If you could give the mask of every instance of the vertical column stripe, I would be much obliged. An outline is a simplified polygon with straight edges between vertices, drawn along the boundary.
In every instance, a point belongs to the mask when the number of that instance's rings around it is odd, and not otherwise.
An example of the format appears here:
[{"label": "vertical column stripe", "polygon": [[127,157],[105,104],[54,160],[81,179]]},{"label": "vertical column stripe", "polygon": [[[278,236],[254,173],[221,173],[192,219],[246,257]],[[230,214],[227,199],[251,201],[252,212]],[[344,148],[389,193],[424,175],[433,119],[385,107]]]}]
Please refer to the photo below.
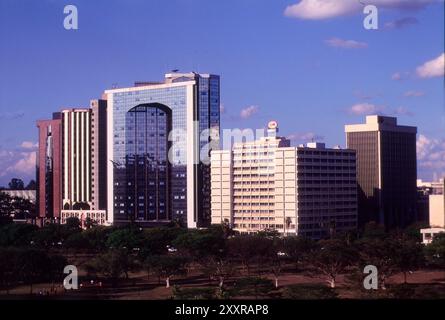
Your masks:
[{"label": "vertical column stripe", "polygon": [[91,148],[90,133],[91,124],[90,117],[90,112],[87,112],[86,115],[85,127],[86,141],[86,154],[85,158],[86,164],[86,201],[91,201],[91,196],[90,187],[91,185],[90,168],[91,163],[90,158],[90,146]]},{"label": "vertical column stripe", "polygon": [[74,147],[75,143],[74,136],[74,116],[70,111],[69,116],[70,120],[71,118],[70,124],[71,122],[70,133],[71,146],[70,153],[71,157],[70,166],[70,172],[71,176],[70,183],[70,194],[69,196],[71,203],[74,199],[74,184],[73,186],[74,178]]},{"label": "vertical column stripe", "polygon": [[64,150],[64,167],[63,171],[64,185],[64,199],[69,199],[69,192],[68,188],[69,178],[69,133],[68,128],[69,130],[69,119],[68,115],[65,111],[63,114],[64,138],[63,136]]},{"label": "vertical column stripe", "polygon": [[80,186],[78,182],[80,178],[80,174],[79,167],[80,169],[79,156],[80,139],[79,132],[79,114],[77,113],[73,113],[75,114],[76,126],[75,130],[76,140],[76,144],[75,148],[76,152],[75,151],[76,161],[76,178],[75,182],[76,190],[76,201],[79,201],[80,195]]},{"label": "vertical column stripe", "polygon": [[80,151],[78,155],[80,163],[80,169],[79,180],[76,182],[80,184],[81,193],[80,196],[80,201],[84,201],[85,200],[84,187],[84,180],[83,178],[85,170],[84,165],[84,154],[85,156],[84,149],[85,149],[84,124],[85,113],[83,112],[79,112],[80,121],[78,129],[80,132]]}]

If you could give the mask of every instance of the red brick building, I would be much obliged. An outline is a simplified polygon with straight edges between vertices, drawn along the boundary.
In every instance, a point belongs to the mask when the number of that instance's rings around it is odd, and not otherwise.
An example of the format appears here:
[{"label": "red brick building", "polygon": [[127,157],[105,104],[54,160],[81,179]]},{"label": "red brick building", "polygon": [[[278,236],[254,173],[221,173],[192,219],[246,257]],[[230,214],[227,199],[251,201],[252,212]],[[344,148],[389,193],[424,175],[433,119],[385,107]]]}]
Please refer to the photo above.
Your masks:
[{"label": "red brick building", "polygon": [[53,120],[41,120],[37,121],[37,125],[39,132],[39,146],[37,158],[37,188],[36,203],[38,216],[40,219],[39,223],[42,224],[46,221],[58,221],[62,207],[62,154],[61,150],[62,144],[62,122],[60,113],[53,113]]}]

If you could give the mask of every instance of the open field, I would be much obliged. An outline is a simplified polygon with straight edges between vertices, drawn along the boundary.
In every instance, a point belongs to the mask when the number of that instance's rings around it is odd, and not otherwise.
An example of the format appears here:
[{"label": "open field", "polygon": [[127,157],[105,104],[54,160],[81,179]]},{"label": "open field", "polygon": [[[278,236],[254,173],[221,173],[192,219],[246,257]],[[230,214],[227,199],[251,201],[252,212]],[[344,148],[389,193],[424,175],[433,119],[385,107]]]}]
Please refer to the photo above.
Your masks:
[{"label": "open field", "polygon": [[[178,286],[183,289],[188,288],[218,288],[218,282],[208,278],[204,275],[192,272],[184,277],[176,277],[172,279],[170,288],[165,288],[165,283],[152,276],[147,280],[147,274],[142,272],[129,274],[129,279],[121,279],[114,286],[104,281],[102,287],[87,285],[90,279],[82,272],[80,282],[83,286],[79,290],[65,291],[61,284],[53,285],[49,283],[37,284],[33,286],[33,294],[30,294],[30,286],[26,285],[10,289],[8,294],[5,290],[0,293],[0,299],[53,299],[57,300],[72,299],[152,300],[163,299],[172,299],[174,286]],[[445,272],[440,270],[420,270],[412,273],[408,276],[408,282],[403,296],[395,292],[395,289],[403,284],[403,274],[398,274],[389,278],[387,284],[388,290],[367,291],[362,290],[357,286],[351,284],[345,275],[339,276],[335,292],[340,299],[406,298],[425,299],[445,298]],[[302,272],[297,274],[283,273],[279,278],[279,285],[277,289],[273,288],[267,293],[263,293],[259,296],[233,296],[229,299],[252,298],[265,299],[286,298],[285,292],[287,287],[296,286],[308,286],[323,287],[329,290],[328,285],[322,279],[309,276]],[[232,287],[240,277],[232,277],[224,283],[227,288]],[[262,277],[274,280],[273,275],[262,275]],[[302,299],[311,298],[301,295]],[[96,283],[101,280],[97,278]]]}]

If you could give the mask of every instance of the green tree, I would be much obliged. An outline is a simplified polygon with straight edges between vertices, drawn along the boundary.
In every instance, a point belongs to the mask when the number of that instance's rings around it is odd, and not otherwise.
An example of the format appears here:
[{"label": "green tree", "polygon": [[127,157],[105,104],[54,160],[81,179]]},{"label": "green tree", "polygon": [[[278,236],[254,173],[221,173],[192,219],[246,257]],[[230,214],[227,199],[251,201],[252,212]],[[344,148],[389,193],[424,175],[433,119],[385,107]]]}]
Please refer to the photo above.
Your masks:
[{"label": "green tree", "polygon": [[98,225],[97,222],[89,217],[88,216],[85,220],[84,224],[86,229],[90,229]]},{"label": "green tree", "polygon": [[130,226],[125,228],[113,230],[109,235],[106,243],[108,248],[116,249],[120,248],[121,249],[125,249],[129,251],[135,248],[140,248],[143,241],[142,231],[135,227]]},{"label": "green tree", "polygon": [[445,232],[443,232],[435,235],[431,243],[426,246],[424,250],[425,250],[425,255],[428,262],[432,265],[436,267],[443,268],[445,268]]},{"label": "green tree", "polygon": [[14,216],[15,219],[20,219],[35,218],[36,214],[36,210],[35,206],[30,200],[19,197],[14,197],[11,199],[13,208]]},{"label": "green tree", "polygon": [[14,207],[12,202],[12,198],[7,194],[4,193],[0,191],[0,225],[3,225],[12,222],[12,218],[11,218],[14,213]]},{"label": "green tree", "polygon": [[210,256],[206,259],[201,262],[203,269],[204,273],[211,278],[217,278],[218,282],[219,289],[222,290],[226,280],[232,276],[236,271],[235,265],[232,260],[227,258],[226,256],[221,255],[219,256]]},{"label": "green tree", "polygon": [[366,265],[373,265],[377,267],[378,273],[378,283],[383,290],[386,290],[386,279],[400,271],[395,257],[397,252],[397,243],[391,238],[382,239],[373,237],[371,238],[364,238],[358,241],[357,245],[360,258],[359,260],[360,270],[361,272]]},{"label": "green tree", "polygon": [[128,275],[130,270],[136,269],[137,265],[136,260],[134,256],[127,253],[126,249],[113,249],[105,253],[100,255],[96,258],[89,262],[86,267],[90,273],[98,273],[102,274],[105,278],[110,279],[115,286],[117,282],[123,275],[128,279]]},{"label": "green tree", "polygon": [[26,190],[35,190],[37,189],[37,185],[35,180],[31,179],[26,187]]},{"label": "green tree", "polygon": [[265,264],[274,276],[274,280],[275,288],[279,288],[279,277],[281,274],[286,257],[286,253],[283,252],[284,246],[284,240],[280,238],[277,238],[270,241],[266,253],[265,251],[266,264]]},{"label": "green tree", "polygon": [[328,240],[319,240],[317,249],[310,255],[309,261],[313,268],[312,275],[319,277],[325,277],[331,288],[336,288],[336,280],[339,275],[343,273],[357,261],[357,252],[354,248],[343,241],[336,239],[330,239]]},{"label": "green tree", "polygon": [[252,235],[240,235],[235,237],[234,237],[227,240],[227,248],[229,257],[234,260],[239,262],[244,268],[248,276],[250,276],[252,265],[254,262],[256,255],[256,237]]},{"label": "green tree", "polygon": [[52,223],[46,225],[35,232],[33,236],[33,240],[36,246],[43,248],[55,247],[63,243],[67,235],[66,228],[62,225],[56,223]]},{"label": "green tree", "polygon": [[185,233],[179,235],[173,242],[173,246],[181,250],[183,254],[187,254],[191,256],[195,261],[200,262],[210,256],[218,256],[224,253],[226,248],[226,244],[223,233],[216,230],[215,228],[211,230],[189,230]]},{"label": "green tree", "polygon": [[231,234],[222,226],[213,226],[206,230],[194,230],[179,235],[173,242],[174,246],[180,249],[182,254],[188,255],[196,262],[200,264],[204,273],[210,278],[214,278],[218,279],[219,287],[222,291],[226,279],[232,275],[234,271],[234,266],[231,259],[227,254],[227,242],[226,238]]},{"label": "green tree", "polygon": [[422,242],[422,235],[420,232],[421,229],[430,227],[429,226],[429,224],[425,222],[416,222],[416,223],[409,225],[403,232],[405,236],[409,239],[419,243]]},{"label": "green tree", "polygon": [[244,267],[247,273],[249,277],[253,266],[260,266],[260,268],[256,268],[257,273],[261,273],[262,268],[267,262],[271,247],[277,238],[265,232],[263,233],[248,235],[243,235],[231,238],[227,240],[227,245],[228,255],[235,260],[238,260]]},{"label": "green tree", "polygon": [[89,244],[88,247],[96,251],[102,251],[106,250],[107,246],[107,241],[109,236],[113,231],[114,230],[110,227],[102,226],[95,226],[93,227],[88,229],[82,232],[82,234]]},{"label": "green tree", "polygon": [[186,266],[188,261],[185,257],[172,255],[162,255],[158,256],[151,256],[147,258],[147,265],[149,265],[151,270],[159,277],[165,279],[166,288],[170,288],[170,281],[173,276],[186,274],[187,270]]},{"label": "green tree", "polygon": [[365,225],[362,235],[363,238],[378,238],[382,239],[388,237],[388,234],[387,234],[383,225],[380,225],[375,222],[370,222]]},{"label": "green tree", "polygon": [[164,227],[160,228],[155,228],[147,229],[143,231],[141,247],[140,253],[140,257],[144,260],[151,255],[161,255],[167,253],[167,246],[171,246],[175,239],[177,239],[179,235],[186,233],[186,230],[181,228],[175,227]]},{"label": "green tree", "polygon": [[23,180],[22,180],[18,178],[12,178],[8,185],[10,190],[23,190],[24,188],[24,184]]},{"label": "green tree", "polygon": [[17,260],[17,248],[0,248],[0,287],[6,289],[6,293],[9,294],[9,289],[17,280],[17,267],[18,269]]},{"label": "green tree", "polygon": [[70,217],[66,219],[66,222],[64,226],[68,233],[70,234],[74,233],[82,231],[81,230],[81,223],[78,217]]},{"label": "green tree", "polygon": [[298,236],[290,236],[283,239],[283,250],[287,255],[287,259],[294,263],[296,272],[298,272],[300,266],[316,246],[314,241],[310,239],[304,237]]},{"label": "green tree", "polygon": [[0,228],[0,246],[17,246],[15,247],[29,246],[32,240],[35,233],[38,229],[38,227],[34,225],[28,224],[17,224],[11,223],[13,224],[7,224]]},{"label": "green tree", "polygon": [[30,249],[25,249],[18,251],[17,262],[17,267],[16,271],[19,275],[19,279],[25,283],[29,284],[30,288],[30,294],[34,293],[33,292],[33,285],[38,282],[44,280],[48,275],[48,267],[51,263],[50,259],[46,253],[42,250]]},{"label": "green tree", "polygon": [[62,283],[63,280],[66,275],[63,272],[64,269],[68,264],[67,258],[61,255],[51,255],[49,258],[50,262],[48,267],[47,265],[47,276],[49,281],[51,281],[53,290],[56,283]]},{"label": "green tree", "polygon": [[404,275],[404,283],[407,284],[407,277],[408,273],[417,270],[424,265],[424,259],[423,248],[421,244],[416,241],[404,237],[396,240],[396,247],[395,260],[399,269]]},{"label": "green tree", "polygon": [[90,243],[86,237],[84,232],[78,232],[72,234],[67,237],[63,244],[65,248],[79,250],[85,249],[86,250],[91,248]]}]

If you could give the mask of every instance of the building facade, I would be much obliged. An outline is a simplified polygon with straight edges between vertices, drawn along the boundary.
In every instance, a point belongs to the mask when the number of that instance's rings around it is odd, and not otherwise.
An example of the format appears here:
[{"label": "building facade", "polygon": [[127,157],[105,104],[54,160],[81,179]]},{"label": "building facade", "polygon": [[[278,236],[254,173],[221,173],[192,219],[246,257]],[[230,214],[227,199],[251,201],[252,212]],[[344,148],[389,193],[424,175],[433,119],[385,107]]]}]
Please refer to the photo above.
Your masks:
[{"label": "building facade", "polygon": [[235,143],[232,150],[222,150],[212,151],[211,166],[212,224],[228,223],[236,230],[243,233],[250,233],[265,230],[275,230],[283,234],[296,234],[313,238],[325,238],[335,232],[341,232],[355,230],[357,226],[357,196],[355,150],[326,149],[323,143],[310,143],[306,146],[290,147],[290,141],[275,135],[276,122],[269,124],[268,136],[252,142]]},{"label": "building facade", "polygon": [[100,210],[107,211],[107,128],[107,101],[102,99],[90,101],[91,113],[91,154],[92,158],[91,163],[91,171],[92,173],[91,182],[92,198],[91,196],[92,208],[95,210]]},{"label": "building facade", "polygon": [[37,185],[36,200],[37,215],[39,219],[38,224],[43,225],[46,221],[60,222],[60,215],[62,207],[62,122],[60,113],[54,113],[52,120],[41,120],[37,121],[37,125],[39,134],[39,145],[36,165],[37,169],[36,174],[36,181]]},{"label": "building facade", "polygon": [[165,223],[175,219],[181,220],[190,228],[205,226],[210,223],[210,176],[209,153],[212,147],[219,144],[219,111],[220,105],[219,76],[207,74],[187,73],[167,73],[163,82],[138,82],[134,87],[106,90],[105,95],[108,102],[107,123],[107,172],[108,184],[107,197],[108,219],[109,223],[121,224],[133,221],[145,225]]},{"label": "building facade", "polygon": [[98,224],[107,224],[106,205],[106,146],[106,100],[92,100],[92,108],[80,108],[64,109],[55,115],[53,120],[45,120],[36,122],[39,128],[39,153],[37,167],[37,180],[38,187],[37,192],[39,217],[62,223],[71,217],[77,217],[83,225],[88,218]]},{"label": "building facade", "polygon": [[63,132],[62,136],[63,150],[62,154],[63,164],[62,176],[63,184],[63,210],[76,210],[80,209],[87,210],[91,209],[91,171],[91,115],[89,108],[79,109],[66,109],[62,110],[62,128]]},{"label": "building facade", "polygon": [[63,148],[62,153],[63,165],[62,176],[63,184],[62,188],[63,192],[63,208],[61,212],[61,223],[65,223],[68,218],[75,217],[79,219],[83,226],[88,219],[100,225],[107,224],[106,207],[106,199],[103,195],[106,189],[106,173],[105,169],[106,145],[106,100],[92,100],[90,108],[83,108],[65,109],[61,111],[62,117],[62,138]]},{"label": "building facade", "polygon": [[430,228],[420,229],[423,236],[423,243],[427,244],[431,243],[435,235],[439,233],[445,233],[445,191],[444,193],[445,185],[445,179],[441,179],[440,183],[431,183],[434,187],[432,192],[429,196],[429,224]]},{"label": "building facade", "polygon": [[416,221],[428,223],[430,221],[429,217],[429,213],[430,195],[442,195],[444,192],[444,179],[439,179],[439,181],[429,182],[422,181],[421,179],[417,179],[417,190],[418,194],[417,201],[417,217]]},{"label": "building facade", "polygon": [[416,181],[417,177],[416,156],[416,139],[417,127],[403,126],[398,125],[395,117],[375,116],[366,116],[366,124],[349,125],[345,126],[347,148],[357,150],[357,177],[359,188],[359,225],[362,226],[368,222],[373,221],[383,225],[389,229],[400,227],[405,227],[416,220],[417,202],[417,192]]}]

